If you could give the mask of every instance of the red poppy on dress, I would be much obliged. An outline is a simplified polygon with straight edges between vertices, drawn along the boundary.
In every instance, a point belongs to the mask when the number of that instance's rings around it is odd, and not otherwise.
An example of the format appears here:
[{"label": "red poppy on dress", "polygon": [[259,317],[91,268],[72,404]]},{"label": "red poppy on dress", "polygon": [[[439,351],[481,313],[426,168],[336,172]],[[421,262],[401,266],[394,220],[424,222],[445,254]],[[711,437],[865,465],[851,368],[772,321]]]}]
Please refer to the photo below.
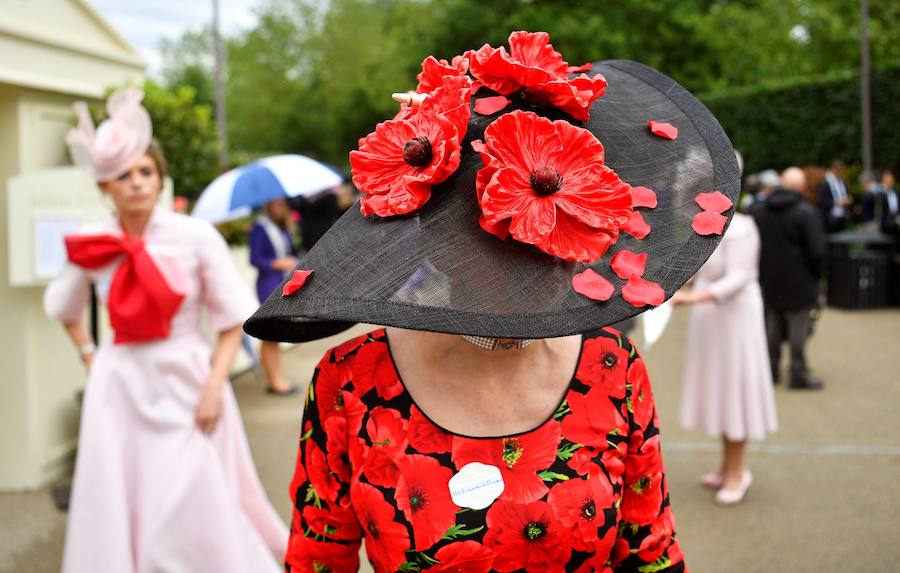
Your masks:
[{"label": "red poppy on dress", "polygon": [[322,361],[319,365],[317,374],[314,383],[315,401],[319,416],[320,424],[324,425],[331,416],[342,415],[349,419],[351,432],[355,434],[359,430],[362,417],[366,411],[365,407],[354,394],[343,389],[349,380],[341,366]]},{"label": "red poppy on dress", "polygon": [[443,59],[438,60],[432,56],[426,57],[422,62],[421,66],[422,70],[417,76],[418,84],[416,90],[419,93],[429,93],[441,86],[443,78],[447,76],[465,76],[468,70],[469,62],[465,56],[460,55],[452,58],[450,63]]},{"label": "red poppy on dress", "polygon": [[373,214],[384,217],[405,214],[417,210],[430,198],[432,185],[442,182],[457,169],[460,161],[460,137],[453,121],[423,103],[422,108],[408,118],[391,120],[378,124],[375,131],[359,141],[359,150],[350,151],[350,160],[354,183],[364,194],[360,201],[362,215]]},{"label": "red poppy on dress", "polygon": [[666,122],[661,122],[650,120],[652,121],[648,121],[648,127],[653,134],[663,138],[673,140],[677,138],[678,134],[678,128],[670,123]]},{"label": "red poppy on dress", "polygon": [[608,395],[603,388],[594,388],[585,394],[575,393],[570,393],[567,400],[571,413],[563,418],[561,425],[561,431],[564,438],[571,442],[598,448],[606,448],[608,435],[616,429],[621,435],[627,431],[626,423],[618,411],[609,400]]},{"label": "red poppy on dress", "polygon": [[473,142],[473,148],[480,153],[485,166],[476,177],[476,188],[485,224],[481,227],[502,237],[507,227],[514,240],[530,244],[547,253],[566,260],[590,262],[600,258],[617,239],[619,231],[628,221],[632,212],[630,187],[604,164],[603,146],[590,132],[564,121],[552,122],[533,113],[517,110],[501,116],[486,128],[483,142]]},{"label": "red poppy on dress", "polygon": [[311,438],[305,443],[306,453],[305,465],[309,480],[318,497],[332,504],[336,501],[341,485],[337,482],[329,469],[325,455],[316,443]]},{"label": "red poppy on dress", "polygon": [[650,534],[643,538],[638,549],[638,557],[647,562],[652,563],[665,553],[666,549],[672,544],[674,533],[674,518],[671,511],[671,506],[667,506],[659,517],[652,523],[651,527]]},{"label": "red poppy on dress", "polygon": [[584,74],[569,80],[570,67],[549,43],[549,35],[544,32],[532,33],[518,30],[509,36],[509,53],[504,47],[494,48],[487,44],[478,50],[467,52],[470,63],[470,71],[482,84],[499,94],[505,96],[520,92],[529,104],[549,105],[565,111],[575,119],[582,121],[589,119],[589,106],[605,92],[606,82],[601,73],[591,77]]},{"label": "red poppy on dress", "polygon": [[573,290],[582,295],[593,300],[602,301],[608,301],[616,289],[613,284],[590,268],[572,277],[572,282]]},{"label": "red poppy on dress", "polygon": [[663,469],[661,456],[659,450],[659,438],[658,434],[646,440],[638,452],[630,452],[625,461],[624,485],[621,506],[622,518],[629,523],[640,525],[646,525],[655,521],[660,514],[664,497],[663,486]]},{"label": "red poppy on dress", "polygon": [[585,479],[574,478],[556,485],[550,490],[548,501],[552,508],[555,516],[563,527],[569,530],[574,550],[606,554],[611,547],[600,547],[599,528],[605,524],[604,508],[614,506],[613,488],[603,474]]},{"label": "red poppy on dress", "polygon": [[292,275],[291,279],[283,286],[282,292],[282,296],[289,296],[303,287],[309,276],[314,272],[311,270],[295,270]]},{"label": "red poppy on dress", "polygon": [[384,487],[395,487],[399,475],[396,462],[402,456],[407,444],[406,437],[407,420],[403,419],[398,411],[389,408],[377,407],[372,410],[366,425],[366,433],[372,443],[369,449],[364,455],[364,463],[363,472],[371,483]]},{"label": "red poppy on dress", "polygon": [[610,557],[610,561],[613,566],[617,566],[630,556],[630,546],[627,539],[620,537],[615,540]]},{"label": "red poppy on dress", "polygon": [[298,494],[298,492],[302,486],[308,482],[308,477],[305,468],[305,461],[303,457],[303,447],[299,448],[293,476],[289,486],[289,490],[292,499],[296,499],[299,495],[302,499],[305,494],[303,491]]},{"label": "red poppy on dress", "polygon": [[611,562],[611,552],[617,540],[617,529],[614,525],[608,529],[598,543],[599,548],[595,553],[593,557],[588,558],[579,568],[575,570],[575,573],[614,573]]},{"label": "red poppy on dress", "polygon": [[352,474],[348,445],[347,420],[342,416],[333,416],[327,420],[323,426],[326,434],[326,459],[331,470],[341,482],[349,482]]},{"label": "red poppy on dress", "polygon": [[458,470],[470,462],[477,462],[498,467],[503,478],[505,488],[499,499],[514,501],[518,503],[528,503],[539,499],[547,493],[548,489],[538,472],[548,469],[555,460],[560,439],[560,425],[554,420],[550,420],[541,427],[531,432],[510,437],[493,439],[481,439],[465,438],[457,436],[453,437],[452,460]]},{"label": "red poppy on dress", "polygon": [[576,373],[576,377],[585,384],[592,387],[602,386],[610,396],[620,399],[625,399],[625,386],[623,382],[628,366],[629,353],[617,343],[616,339],[601,336],[584,340],[581,357]]},{"label": "red poppy on dress", "polygon": [[418,551],[424,551],[440,540],[446,531],[456,523],[456,512],[460,509],[451,499],[448,483],[454,474],[450,469],[441,465],[436,458],[415,454],[408,454],[398,459],[399,478],[396,485],[395,497],[397,506],[411,523],[414,534],[414,548]]},{"label": "red poppy on dress", "polygon": [[622,297],[633,306],[638,307],[649,306],[660,306],[665,300],[665,293],[661,286],[654,282],[646,280],[640,277],[632,276],[622,288]]},{"label": "red poppy on dress", "polygon": [[351,339],[344,342],[334,348],[334,359],[337,363],[343,361],[346,356],[357,350],[362,345],[368,341],[369,335],[365,334]]},{"label": "red poppy on dress", "polygon": [[364,535],[354,513],[350,510],[333,511],[326,508],[318,508],[313,505],[305,505],[302,514],[304,521],[315,534],[324,536],[332,540],[347,541],[357,541]]},{"label": "red poppy on dress", "polygon": [[350,493],[352,504],[359,522],[365,533],[367,555],[374,565],[376,570],[396,571],[406,559],[405,553],[410,547],[410,540],[406,526],[394,520],[395,510],[384,498],[381,492],[371,485],[356,480],[351,486]]},{"label": "red poppy on dress", "polygon": [[530,573],[563,572],[571,553],[571,545],[565,542],[566,532],[559,520],[555,518],[551,504],[541,501],[525,504],[498,500],[489,509],[486,516],[487,530],[484,537],[484,544],[497,555],[493,565],[494,571],[507,572],[524,569]]},{"label": "red poppy on dress", "polygon": [[435,558],[439,563],[431,567],[427,571],[435,573],[488,573],[491,569],[495,556],[493,552],[478,542],[469,540],[450,544],[440,548],[435,554]]},{"label": "red poppy on dress", "polygon": [[638,357],[632,363],[628,369],[627,374],[627,381],[632,387],[631,403],[632,407],[634,423],[643,430],[648,427],[655,412],[654,407],[654,402],[646,365],[642,358]]},{"label": "red poppy on dress", "polygon": [[440,429],[427,418],[422,413],[414,404],[410,409],[410,415],[408,427],[408,441],[411,446],[421,453],[446,453],[451,451],[452,445],[452,435],[448,434]]},{"label": "red poppy on dress", "polygon": [[638,254],[625,250],[619,250],[612,258],[610,262],[612,270],[622,279],[626,280],[632,277],[640,277],[644,274],[646,266],[647,253]]},{"label": "red poppy on dress", "polygon": [[724,231],[725,225],[728,221],[727,217],[720,214],[704,211],[702,211],[694,215],[691,227],[697,234],[705,236],[712,235],[721,235]]},{"label": "red poppy on dress", "polygon": [[581,476],[594,477],[600,475],[602,471],[596,460],[597,449],[587,446],[583,446],[575,451],[567,463],[568,467]]},{"label": "red poppy on dress", "polygon": [[359,396],[362,396],[374,387],[379,396],[385,400],[389,400],[402,393],[403,387],[389,353],[379,344],[370,343],[362,346],[355,355],[352,367],[355,376],[353,380],[355,389]]},{"label": "red poppy on dress", "polygon": [[622,228],[623,231],[631,235],[637,239],[643,239],[650,233],[651,227],[644,219],[642,213],[638,211],[633,211],[629,220]]},{"label": "red poppy on dress", "polygon": [[657,208],[657,197],[655,192],[651,189],[641,186],[631,186],[632,193],[633,207],[636,208],[642,207],[647,208]]},{"label": "red poppy on dress", "polygon": [[705,211],[712,213],[721,214],[733,207],[733,202],[725,195],[718,191],[701,193],[695,197],[695,202]]},{"label": "red poppy on dress", "polygon": [[318,541],[299,535],[291,535],[286,561],[291,567],[291,572],[310,573],[356,573],[359,568],[359,554],[352,546]]},{"label": "red poppy on dress", "polygon": [[500,111],[507,107],[511,103],[509,99],[504,96],[494,96],[490,97],[483,97],[476,100],[474,110],[477,113],[481,115],[491,115]]}]

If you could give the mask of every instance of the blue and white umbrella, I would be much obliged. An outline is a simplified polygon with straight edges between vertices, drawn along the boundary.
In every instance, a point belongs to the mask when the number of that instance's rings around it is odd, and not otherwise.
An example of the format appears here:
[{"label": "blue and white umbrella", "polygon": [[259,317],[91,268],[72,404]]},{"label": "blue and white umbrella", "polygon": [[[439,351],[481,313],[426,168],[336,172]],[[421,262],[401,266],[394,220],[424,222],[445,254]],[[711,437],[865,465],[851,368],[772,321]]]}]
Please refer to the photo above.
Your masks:
[{"label": "blue and white umbrella", "polygon": [[208,185],[199,198],[191,214],[215,224],[249,215],[253,209],[277,199],[312,195],[342,184],[342,178],[337,172],[322,163],[301,155],[280,155],[265,158],[227,172],[217,178]]}]

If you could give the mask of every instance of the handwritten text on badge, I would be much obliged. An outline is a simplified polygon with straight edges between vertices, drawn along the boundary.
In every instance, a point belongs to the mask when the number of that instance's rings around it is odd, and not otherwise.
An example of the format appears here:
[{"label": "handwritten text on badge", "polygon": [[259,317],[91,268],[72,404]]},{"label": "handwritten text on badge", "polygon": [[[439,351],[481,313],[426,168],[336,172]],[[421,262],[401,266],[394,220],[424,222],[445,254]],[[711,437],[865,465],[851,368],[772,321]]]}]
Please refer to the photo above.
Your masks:
[{"label": "handwritten text on badge", "polygon": [[501,473],[497,467],[476,462],[471,462],[462,467],[460,471],[449,480],[449,487],[452,501],[458,506],[478,510],[488,507],[501,495],[505,488]]}]

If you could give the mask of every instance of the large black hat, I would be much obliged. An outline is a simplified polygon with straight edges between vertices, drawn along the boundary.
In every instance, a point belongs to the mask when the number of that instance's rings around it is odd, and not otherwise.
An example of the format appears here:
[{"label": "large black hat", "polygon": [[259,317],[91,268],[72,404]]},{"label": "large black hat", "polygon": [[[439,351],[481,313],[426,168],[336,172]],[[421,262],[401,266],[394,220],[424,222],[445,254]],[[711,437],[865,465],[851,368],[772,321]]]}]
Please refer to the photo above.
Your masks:
[{"label": "large black hat", "polygon": [[[300,342],[333,335],[359,322],[430,331],[504,338],[549,338],[582,332],[633,317],[673,294],[696,272],[717,246],[739,192],[740,177],[731,142],[709,110],[674,80],[638,62],[615,60],[594,63],[588,72],[568,81],[574,97],[564,99],[557,88],[518,76],[519,85],[505,85],[489,75],[492,57],[519,64],[511,36],[511,52],[486,47],[466,55],[471,65],[441,62],[445,70],[469,71],[484,84],[472,98],[471,114],[457,160],[448,156],[445,180],[431,186],[425,201],[413,206],[379,197],[356,162],[353,175],[364,193],[363,206],[368,216],[355,204],[301,260],[297,268],[312,271],[302,288],[295,290],[307,273],[298,273],[275,291],[245,325],[246,332],[261,339]],[[515,118],[532,121],[520,142],[524,153],[541,142],[530,141],[529,128],[545,118],[588,130],[603,146],[606,167],[632,191],[631,217],[607,216],[605,230],[611,243],[602,257],[585,261],[585,257],[523,242],[505,230],[491,234],[480,224],[490,209],[481,198],[485,183],[498,169],[484,170],[490,158],[485,131],[502,117],[507,124]],[[444,143],[413,136],[399,151],[409,165],[438,161]],[[534,165],[529,182],[535,197],[547,197],[562,185],[566,175]],[[621,197],[622,187],[607,182],[605,193]],[[407,213],[394,216],[383,211],[387,205]],[[659,296],[647,296],[647,287],[657,288]],[[562,226],[564,213],[559,210],[555,222]],[[361,153],[373,144],[361,139]],[[441,119],[443,127],[460,119]],[[426,82],[420,73],[420,92]]]}]

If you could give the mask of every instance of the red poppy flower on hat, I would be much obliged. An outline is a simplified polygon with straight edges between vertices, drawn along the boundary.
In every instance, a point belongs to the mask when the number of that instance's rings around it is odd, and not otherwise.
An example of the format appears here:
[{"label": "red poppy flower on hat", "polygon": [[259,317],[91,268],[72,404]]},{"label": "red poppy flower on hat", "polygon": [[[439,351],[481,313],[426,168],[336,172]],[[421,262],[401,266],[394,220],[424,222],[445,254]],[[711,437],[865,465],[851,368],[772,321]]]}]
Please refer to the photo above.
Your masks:
[{"label": "red poppy flower on hat", "polygon": [[414,404],[410,409],[410,416],[408,426],[408,440],[411,446],[421,453],[445,453],[450,452],[452,445],[452,436],[442,431],[423,415]]},{"label": "red poppy flower on hat", "polygon": [[377,343],[370,343],[362,346],[354,357],[353,370],[355,376],[353,380],[355,389],[359,396],[362,396],[374,387],[382,399],[389,400],[400,394],[403,390],[402,384],[397,373],[385,344]]},{"label": "red poppy flower on hat", "polygon": [[671,545],[674,534],[674,518],[671,511],[671,507],[667,506],[663,511],[662,515],[652,523],[651,527],[650,534],[643,538],[638,549],[638,557],[646,562],[654,562],[665,553],[666,549]]},{"label": "red poppy flower on hat", "polygon": [[464,56],[460,55],[452,58],[450,63],[443,59],[438,60],[432,56],[426,57],[421,64],[422,71],[417,76],[418,84],[416,90],[419,93],[429,93],[441,86],[443,78],[447,76],[465,76],[469,67],[469,60]]},{"label": "red poppy flower on hat", "polygon": [[599,336],[584,341],[582,348],[582,354],[576,373],[577,379],[589,386],[595,387],[602,386],[609,395],[616,398],[625,399],[625,379],[628,366],[629,353],[619,345],[615,339],[604,336]]},{"label": "red poppy flower on hat", "polygon": [[350,510],[340,511],[334,511],[324,508],[318,508],[313,505],[305,505],[301,514],[308,525],[316,534],[324,536],[334,540],[351,541],[358,541],[363,535],[361,527],[354,514]]},{"label": "red poppy flower on hat", "polygon": [[561,424],[561,429],[563,437],[571,442],[596,447],[606,448],[609,433],[615,430],[623,434],[627,431],[624,420],[617,409],[612,404],[603,389],[593,389],[585,394],[571,393],[567,399],[571,414],[564,417]]},{"label": "red poppy flower on hat", "polygon": [[[605,522],[603,508],[613,506],[613,488],[605,476],[599,475],[586,479],[572,479],[554,485],[548,496],[548,501],[553,508],[554,514],[564,528],[569,531],[574,549],[581,551],[600,552],[598,530]],[[601,552],[605,554],[609,548]]]},{"label": "red poppy flower on hat", "polygon": [[331,503],[335,502],[340,489],[340,485],[335,479],[329,469],[325,455],[316,443],[309,439],[306,444],[306,461],[305,465],[309,480],[319,498]]},{"label": "red poppy flower on hat", "polygon": [[508,53],[504,47],[494,48],[487,44],[478,50],[467,52],[471,72],[482,84],[499,94],[505,96],[521,91],[526,100],[534,104],[550,105],[564,111],[577,120],[586,121],[589,117],[589,106],[606,91],[606,81],[600,73],[590,77],[584,74],[569,80],[570,67],[549,42],[549,35],[544,32],[517,31],[510,35],[508,41],[510,48]]},{"label": "red poppy flower on hat", "polygon": [[395,496],[397,507],[402,510],[407,519],[411,523],[414,534],[414,546],[417,551],[425,550],[441,539],[444,533],[455,524],[456,512],[460,509],[451,499],[448,483],[454,473],[448,468],[443,466],[434,458],[425,455],[411,454],[398,459],[399,477],[397,482]]},{"label": "red poppy flower on hat", "polygon": [[352,502],[357,518],[365,533],[366,551],[376,570],[396,571],[405,560],[405,553],[410,547],[410,540],[406,526],[395,521],[395,510],[384,498],[381,492],[371,485],[356,481],[351,485],[350,492]]},{"label": "red poppy flower on hat", "polygon": [[487,531],[484,537],[484,544],[498,555],[493,564],[494,571],[507,572],[523,569],[531,573],[563,572],[571,552],[571,545],[565,542],[566,532],[559,520],[554,517],[553,510],[549,503],[540,501],[524,504],[498,500],[489,509],[486,516]]},{"label": "red poppy flower on hat", "polygon": [[366,425],[366,432],[372,445],[366,455],[363,471],[370,482],[383,487],[394,487],[399,476],[396,463],[403,454],[407,444],[406,437],[407,421],[403,419],[398,411],[390,408],[376,407],[372,411]]},{"label": "red poppy flower on hat", "polygon": [[333,543],[317,541],[311,538],[307,538],[302,535],[291,535],[286,558],[287,563],[291,565],[291,572],[308,573],[355,573],[359,568],[359,554],[350,546],[340,545]]},{"label": "red poppy flower on hat", "polygon": [[503,478],[505,488],[499,499],[515,501],[519,503],[528,503],[539,499],[549,491],[538,473],[550,467],[555,459],[560,438],[559,423],[554,420],[550,420],[538,429],[528,433],[504,438],[490,439],[477,439],[458,437],[453,437],[452,460],[458,470],[470,462],[477,462],[498,467]]},{"label": "red poppy flower on hat", "polygon": [[630,187],[605,165],[603,146],[590,132],[564,121],[552,122],[533,113],[516,110],[500,117],[486,128],[483,142],[473,142],[473,148],[481,154],[485,167],[476,178],[476,189],[485,222],[489,227],[501,227],[508,221],[509,232],[516,240],[531,244],[547,253],[567,260],[589,262],[600,258],[617,239],[619,230],[628,221],[632,211]]},{"label": "red poppy flower on hat", "polygon": [[452,543],[441,548],[435,553],[435,558],[439,563],[429,568],[428,572],[439,573],[488,573],[491,569],[495,556],[493,552],[478,542],[469,540],[461,542]]},{"label": "red poppy flower on hat", "polygon": [[418,114],[435,114],[450,119],[457,131],[457,135],[459,142],[465,137],[471,112],[470,106],[472,81],[468,76],[462,75],[455,76],[449,75],[443,77],[435,89],[431,91],[420,105],[414,106],[403,104],[400,111],[394,118],[395,120],[404,119],[409,119]]},{"label": "red poppy flower on hat", "polygon": [[409,213],[421,207],[430,197],[432,185],[442,182],[458,168],[460,160],[460,137],[453,120],[439,113],[434,107],[423,104],[422,108],[405,119],[396,119],[380,123],[374,132],[359,141],[359,149],[350,152],[350,160],[354,183],[364,194],[360,201],[362,215],[374,214],[384,217]]}]

